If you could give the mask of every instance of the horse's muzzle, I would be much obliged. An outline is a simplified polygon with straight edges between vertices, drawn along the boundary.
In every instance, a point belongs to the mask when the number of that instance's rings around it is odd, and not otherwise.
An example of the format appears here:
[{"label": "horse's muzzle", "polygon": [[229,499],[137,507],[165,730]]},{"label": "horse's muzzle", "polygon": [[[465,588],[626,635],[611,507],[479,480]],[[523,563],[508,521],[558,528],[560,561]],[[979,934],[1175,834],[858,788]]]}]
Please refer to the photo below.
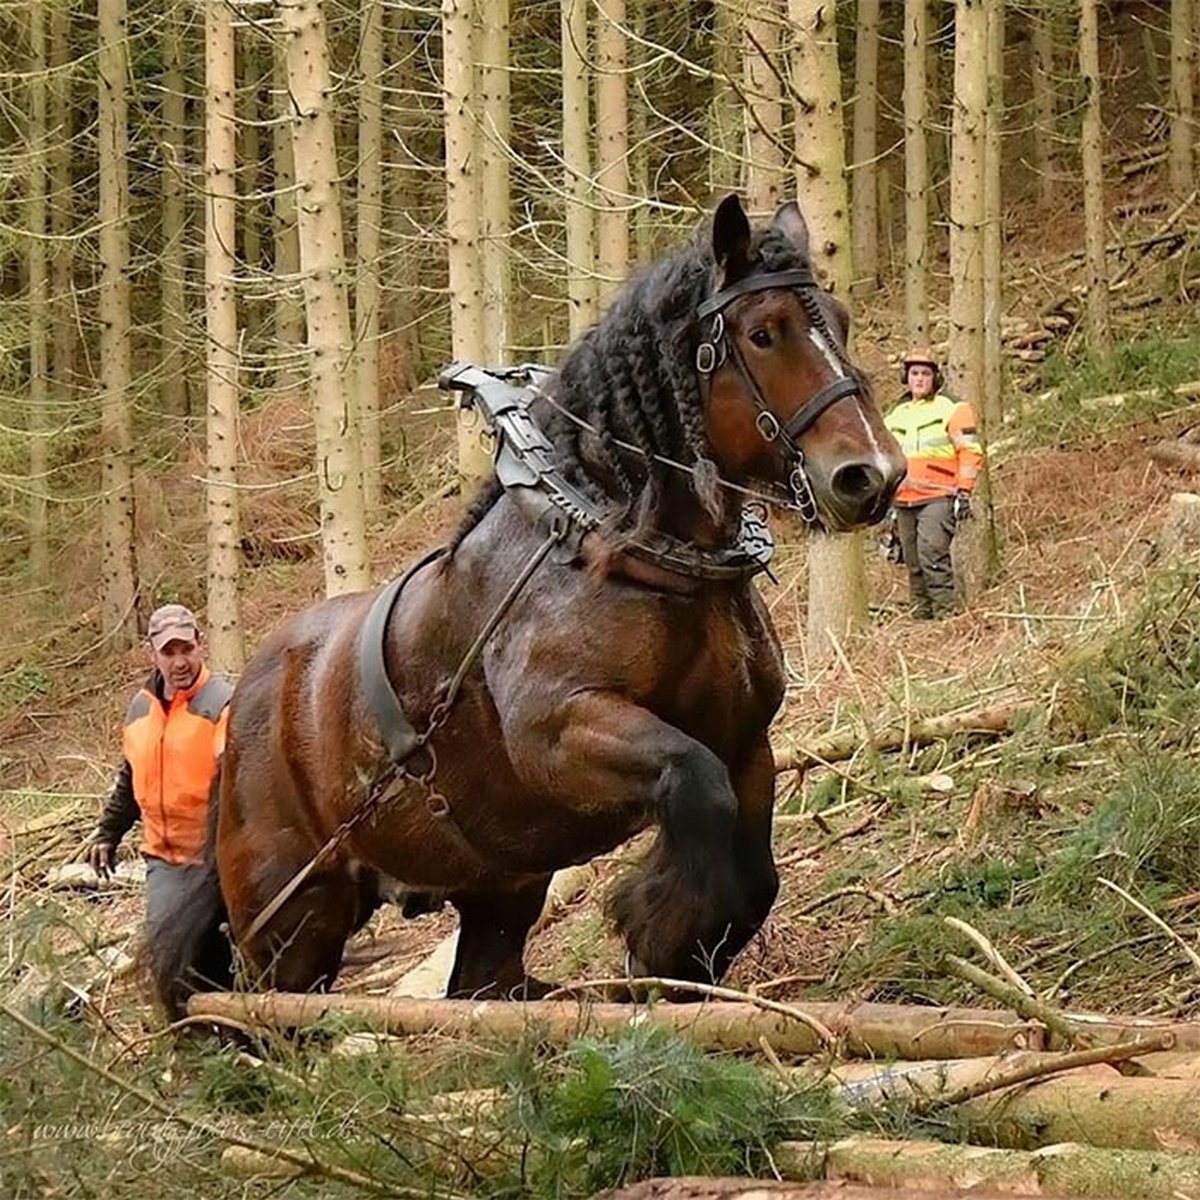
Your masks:
[{"label": "horse's muzzle", "polygon": [[826,524],[836,531],[844,531],[877,523],[882,520],[905,473],[905,467],[891,462],[883,469],[878,461],[863,460],[841,464],[830,476],[826,503],[822,506]]}]

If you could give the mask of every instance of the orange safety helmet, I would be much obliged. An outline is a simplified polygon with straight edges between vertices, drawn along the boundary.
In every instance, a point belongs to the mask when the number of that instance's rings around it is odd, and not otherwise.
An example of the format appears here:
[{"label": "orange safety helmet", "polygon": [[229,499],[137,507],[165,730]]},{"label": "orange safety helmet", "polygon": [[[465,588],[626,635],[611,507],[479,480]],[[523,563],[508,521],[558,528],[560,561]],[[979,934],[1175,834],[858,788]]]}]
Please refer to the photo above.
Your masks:
[{"label": "orange safety helmet", "polygon": [[923,365],[931,367],[934,373],[934,390],[941,388],[942,376],[941,366],[936,356],[930,348],[925,346],[909,349],[902,358],[902,382],[907,388],[909,368],[914,365]]}]

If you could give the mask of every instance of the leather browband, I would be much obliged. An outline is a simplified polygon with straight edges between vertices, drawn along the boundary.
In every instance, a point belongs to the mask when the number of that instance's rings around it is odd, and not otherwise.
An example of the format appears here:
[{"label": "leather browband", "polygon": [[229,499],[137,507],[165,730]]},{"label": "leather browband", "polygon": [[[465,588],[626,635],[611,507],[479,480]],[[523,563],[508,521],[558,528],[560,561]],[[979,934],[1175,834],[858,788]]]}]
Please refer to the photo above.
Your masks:
[{"label": "leather browband", "polygon": [[695,317],[701,320],[723,309],[734,300],[744,295],[763,290],[797,288],[809,288],[817,286],[811,271],[804,267],[771,273],[751,275],[711,296],[697,307]]}]

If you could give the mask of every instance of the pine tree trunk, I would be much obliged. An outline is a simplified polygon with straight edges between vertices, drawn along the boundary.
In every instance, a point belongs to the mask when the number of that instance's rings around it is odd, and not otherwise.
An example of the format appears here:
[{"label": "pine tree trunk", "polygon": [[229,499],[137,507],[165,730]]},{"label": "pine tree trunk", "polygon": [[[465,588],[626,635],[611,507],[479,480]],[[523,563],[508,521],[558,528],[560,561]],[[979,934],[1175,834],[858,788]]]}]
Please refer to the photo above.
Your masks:
[{"label": "pine tree trunk", "polygon": [[744,74],[747,109],[747,155],[746,194],[750,210],[760,214],[772,214],[784,198],[785,174],[782,132],[783,125],[780,75],[779,66],[782,18],[778,0],[748,0],[743,15],[745,64]]},{"label": "pine tree trunk", "polygon": [[274,342],[272,356],[275,362],[274,389],[280,397],[297,394],[305,379],[301,361],[306,335],[305,317],[300,279],[300,253],[297,198],[291,127],[292,105],[288,95],[285,50],[278,42],[273,49],[273,108],[272,147],[274,186],[272,215],[274,292],[273,297]]},{"label": "pine tree trunk", "polygon": [[1193,0],[1171,0],[1170,21],[1171,56],[1170,136],[1169,147],[1169,176],[1171,188],[1179,195],[1186,195],[1194,186],[1193,142],[1195,137],[1193,120],[1194,78],[1196,54],[1192,40],[1193,28]]},{"label": "pine tree trunk", "polygon": [[30,62],[28,143],[29,155],[26,226],[28,234],[29,444],[28,515],[29,565],[32,582],[39,588],[49,583],[48,483],[50,416],[48,409],[49,306],[47,255],[47,157],[49,144],[47,125],[47,16],[45,0],[28,0]]},{"label": "pine tree trunk", "polygon": [[138,592],[134,547],[134,498],[132,473],[131,348],[127,99],[129,88],[127,45],[128,30],[125,0],[98,0],[97,18],[98,30],[97,80],[98,86],[99,252],[101,266],[99,290],[102,469],[101,508],[101,625],[112,646],[129,649],[138,642],[136,603]]},{"label": "pine tree trunk", "polygon": [[[476,10],[474,0],[443,0],[442,9],[448,258],[453,358],[480,364],[486,357],[483,317],[484,304],[481,247],[482,226],[479,141],[476,120],[469,107],[475,94],[476,76],[472,30]],[[465,494],[476,491],[488,474],[490,463],[483,424],[477,410],[460,406],[457,419],[458,467]]]},{"label": "pine tree trunk", "polygon": [[562,149],[565,172],[565,215],[569,336],[573,340],[593,324],[597,315],[596,279],[593,270],[595,239],[589,147],[587,0],[561,0],[562,90]]},{"label": "pine tree trunk", "polygon": [[208,647],[210,660],[219,672],[237,676],[245,663],[238,590],[240,529],[237,484],[237,432],[239,373],[239,341],[235,284],[236,270],[235,254],[237,190],[235,39],[232,12],[226,0],[205,0],[205,243],[207,471],[206,494]]},{"label": "pine tree trunk", "polygon": [[[651,180],[651,161],[658,163],[656,148],[648,138],[649,116],[645,104],[631,104],[629,108],[629,186],[633,210],[631,223],[632,255],[634,262],[648,262],[655,254],[653,209],[650,203],[654,190]],[[649,25],[648,10],[653,0],[627,0],[627,14],[634,37],[629,50],[630,79],[642,78],[647,52],[645,44]],[[721,0],[717,0],[713,13],[719,10]],[[736,178],[731,190],[736,188]]]},{"label": "pine tree trunk", "polygon": [[330,75],[326,29],[318,0],[276,1],[284,33],[288,92],[294,107],[292,123],[293,161],[296,176],[301,272],[303,279],[311,372],[326,595],[331,596],[364,588],[370,583],[366,549],[358,417],[348,365],[351,353],[351,329],[345,283],[345,257],[338,182],[339,176],[331,99],[334,94]]},{"label": "pine tree trunk", "polygon": [[1003,416],[1001,322],[1003,310],[1002,275],[1003,234],[1002,165],[1004,98],[1003,82],[1005,29],[1003,0],[987,0],[988,55],[987,107],[984,151],[985,165],[984,199],[983,263],[984,344],[983,379],[980,412],[986,428],[998,430]]},{"label": "pine tree trunk", "polygon": [[356,201],[355,344],[353,373],[360,414],[364,504],[367,514],[377,513],[382,499],[380,407],[380,314],[381,294],[379,274],[383,213],[382,153],[383,149],[382,79],[384,63],[384,6],[382,0],[363,0],[360,11],[357,177]]},{"label": "pine tree trunk", "polygon": [[1033,139],[1033,159],[1037,180],[1038,205],[1045,209],[1053,202],[1056,192],[1053,141],[1056,123],[1055,70],[1055,33],[1058,10],[1052,0],[1045,0],[1029,15],[1032,23],[1032,78],[1031,82],[1034,118],[1032,129]]},{"label": "pine tree trunk", "polygon": [[480,77],[482,104],[482,128],[479,133],[481,161],[482,240],[483,326],[484,357],[489,364],[502,365],[509,361],[510,260],[511,192],[509,159],[510,127],[509,39],[510,40],[509,0],[488,0],[483,6]]},{"label": "pine tree trunk", "polygon": [[[848,299],[852,276],[841,88],[836,28],[832,7],[822,0],[789,0],[789,17],[796,33],[791,71],[796,101],[795,127],[798,199],[808,222],[814,270],[824,287],[844,300]],[[809,590],[806,636],[806,647],[810,668],[829,662],[835,651],[835,642],[841,644],[866,622],[866,591],[863,540],[860,534],[810,536],[807,541]]]},{"label": "pine tree trunk", "polygon": [[951,156],[950,239],[951,290],[948,383],[958,396],[979,407],[982,397],[983,330],[983,237],[987,79],[987,10],[985,0],[956,0],[954,95]]},{"label": "pine tree trunk", "polygon": [[66,4],[53,4],[50,18],[50,60],[53,71],[49,97],[51,140],[49,148],[50,227],[53,238],[53,251],[50,265],[52,368],[53,391],[56,404],[64,405],[72,399],[75,367],[76,327],[73,291],[72,186],[71,151],[74,117],[71,101],[71,75],[70,14]]},{"label": "pine tree trunk", "polygon": [[263,242],[259,195],[262,176],[262,116],[259,91],[262,71],[260,60],[258,31],[251,29],[242,34],[241,43],[237,51],[239,79],[238,93],[240,110],[238,138],[237,185],[242,195],[238,208],[240,223],[242,261],[245,275],[256,282],[241,299],[243,339],[246,344],[256,343],[265,318],[257,279],[262,268]]},{"label": "pine tree trunk", "polygon": [[163,412],[175,417],[189,416],[188,373],[188,346],[190,339],[185,288],[187,211],[184,178],[187,155],[186,130],[186,107],[183,36],[180,18],[172,14],[163,20],[161,49],[163,57],[161,128],[163,167],[161,173],[162,241],[160,256],[160,302],[159,329],[161,364],[160,405]]},{"label": "pine tree trunk", "polygon": [[1084,93],[1081,152],[1084,194],[1087,283],[1086,314],[1089,342],[1094,353],[1105,359],[1111,352],[1110,311],[1107,269],[1105,255],[1106,228],[1103,175],[1103,146],[1099,65],[1097,0],[1080,0],[1079,41],[1080,70]]},{"label": "pine tree trunk", "polygon": [[926,66],[929,23],[928,0],[905,0],[904,37],[905,217],[905,297],[907,334],[911,346],[929,342],[929,311],[927,289],[929,226],[929,170],[926,132],[927,110]]},{"label": "pine tree trunk", "polygon": [[599,0],[596,16],[596,83],[597,197],[600,208],[597,218],[598,301],[603,308],[622,286],[629,272],[629,235],[627,213],[629,203],[628,136],[628,102],[626,86],[627,49],[624,28],[626,21],[625,0]]},{"label": "pine tree trunk", "polygon": [[878,73],[880,0],[859,0],[857,11],[855,68],[855,93],[852,130],[853,140],[851,182],[851,226],[853,242],[853,280],[856,293],[869,294],[877,288],[879,280],[877,135],[878,117]]},{"label": "pine tree trunk", "polygon": [[709,104],[708,136],[709,146],[709,185],[713,198],[717,200],[738,188],[741,175],[743,116],[737,97],[742,85],[742,45],[744,41],[740,0],[714,0],[712,49],[713,63],[712,97]]},{"label": "pine tree trunk", "polygon": [[389,52],[389,97],[393,97],[385,115],[388,173],[385,181],[386,203],[384,221],[387,261],[392,264],[387,277],[387,310],[389,366],[398,365],[402,388],[415,385],[420,354],[419,319],[419,294],[420,264],[412,246],[417,227],[413,214],[418,210],[422,167],[414,152],[414,143],[421,133],[421,119],[411,99],[417,90],[418,38],[415,32],[399,21],[389,22],[385,6],[385,30]]}]

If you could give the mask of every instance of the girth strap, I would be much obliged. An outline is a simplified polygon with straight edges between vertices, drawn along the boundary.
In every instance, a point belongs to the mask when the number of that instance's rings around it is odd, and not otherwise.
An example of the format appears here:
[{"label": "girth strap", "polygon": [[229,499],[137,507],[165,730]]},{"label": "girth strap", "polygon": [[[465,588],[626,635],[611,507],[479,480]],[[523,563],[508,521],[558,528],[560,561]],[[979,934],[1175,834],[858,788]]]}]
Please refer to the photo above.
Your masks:
[{"label": "girth strap", "polygon": [[386,631],[394,607],[405,586],[416,573],[445,554],[448,548],[443,546],[432,551],[401,575],[392,580],[376,597],[360,630],[358,642],[358,665],[360,685],[368,707],[374,719],[389,757],[393,763],[398,764],[410,758],[419,745],[419,735],[405,713],[386,669],[385,656]]}]

